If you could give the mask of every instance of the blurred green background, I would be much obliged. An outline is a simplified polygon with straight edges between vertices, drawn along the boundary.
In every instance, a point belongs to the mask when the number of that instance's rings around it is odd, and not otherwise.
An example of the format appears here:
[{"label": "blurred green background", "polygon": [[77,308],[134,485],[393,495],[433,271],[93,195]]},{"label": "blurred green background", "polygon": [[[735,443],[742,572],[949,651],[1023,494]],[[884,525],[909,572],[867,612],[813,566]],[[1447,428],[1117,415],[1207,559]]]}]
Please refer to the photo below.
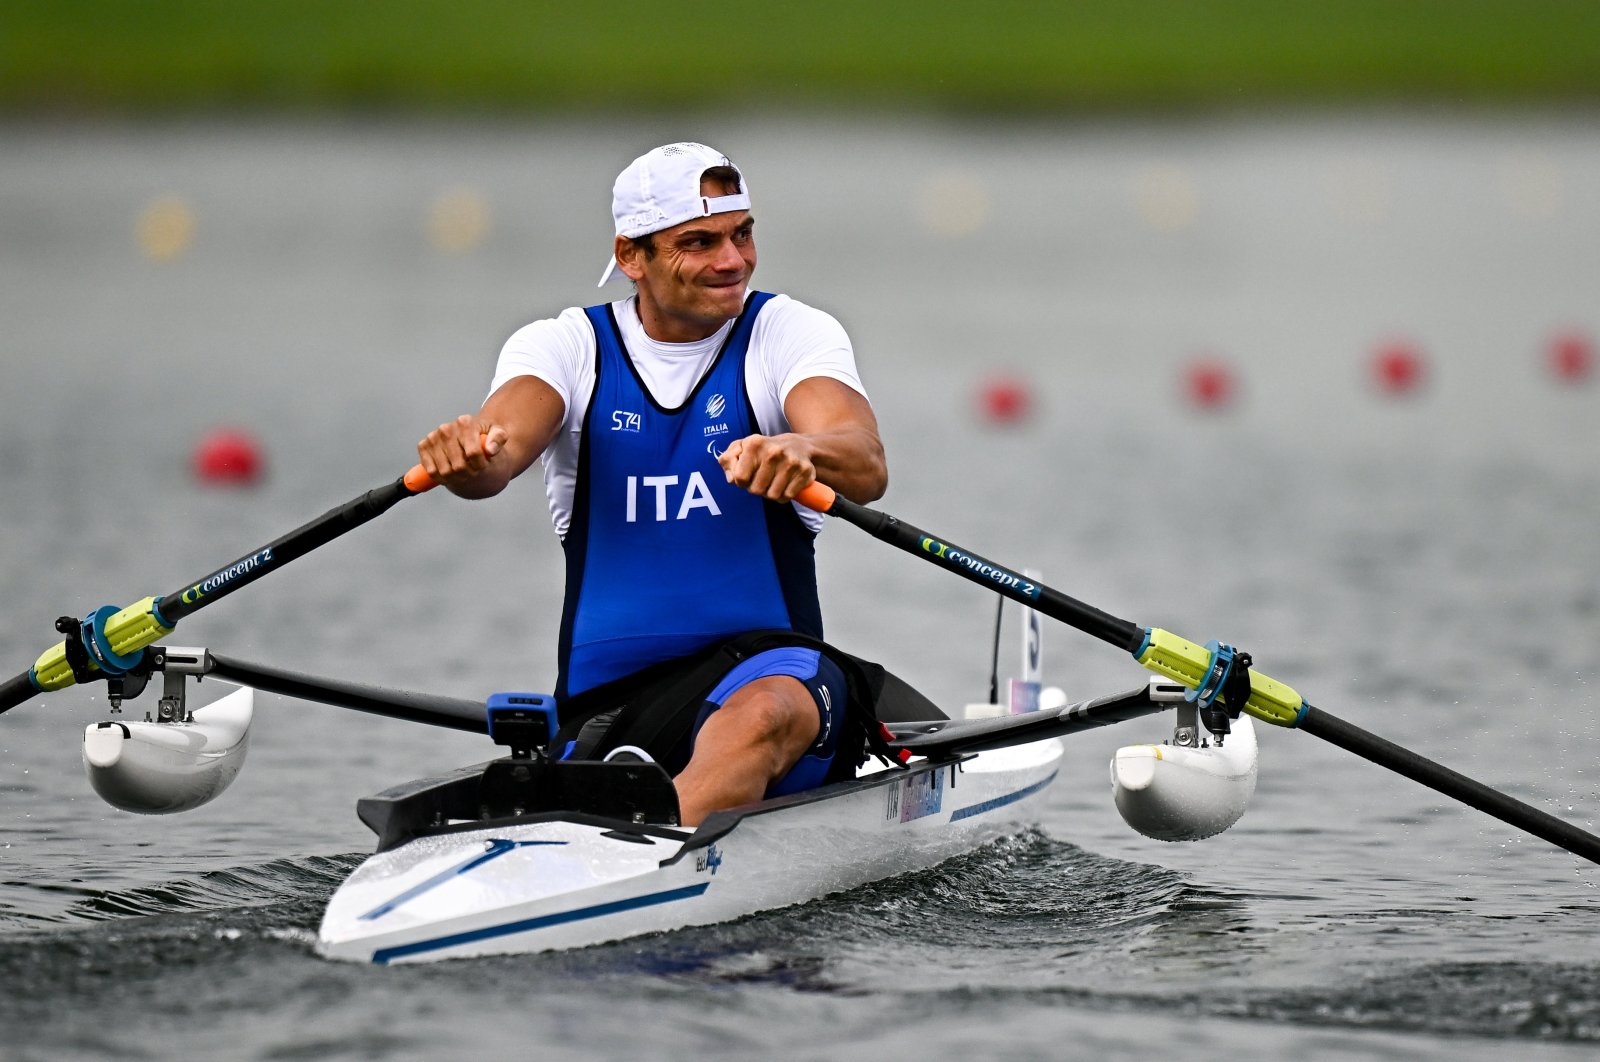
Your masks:
[{"label": "blurred green background", "polygon": [[1098,0],[1071,3],[819,0],[763,6],[438,0],[328,3],[310,0],[242,4],[200,0],[7,0],[0,18],[0,110],[17,115],[251,109],[306,112],[337,110],[531,111],[799,106],[957,109],[1027,113],[1400,101],[1468,105],[1495,102],[1600,100],[1600,3],[1595,0]]}]

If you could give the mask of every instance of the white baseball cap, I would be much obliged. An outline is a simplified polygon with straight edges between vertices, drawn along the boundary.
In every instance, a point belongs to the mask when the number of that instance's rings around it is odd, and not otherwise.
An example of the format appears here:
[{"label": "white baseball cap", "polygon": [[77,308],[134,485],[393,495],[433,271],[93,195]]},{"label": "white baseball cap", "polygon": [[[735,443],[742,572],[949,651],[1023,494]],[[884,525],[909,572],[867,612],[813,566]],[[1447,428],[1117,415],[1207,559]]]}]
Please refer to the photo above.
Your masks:
[{"label": "white baseball cap", "polygon": [[[724,166],[739,170],[726,156],[700,143],[685,142],[661,146],[636,159],[618,175],[614,184],[612,208],[616,235],[634,238],[658,232],[696,218],[751,208],[748,185],[740,172],[740,193],[710,198],[701,193],[701,176],[707,169]],[[600,280],[599,287],[615,277],[624,277],[613,255]]]}]

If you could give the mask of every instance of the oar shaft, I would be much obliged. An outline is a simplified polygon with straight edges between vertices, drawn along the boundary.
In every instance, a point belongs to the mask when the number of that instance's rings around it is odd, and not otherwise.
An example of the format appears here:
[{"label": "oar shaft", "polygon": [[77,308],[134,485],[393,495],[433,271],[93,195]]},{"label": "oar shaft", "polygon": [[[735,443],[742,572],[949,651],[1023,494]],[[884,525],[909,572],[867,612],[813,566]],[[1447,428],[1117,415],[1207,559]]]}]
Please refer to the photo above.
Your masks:
[{"label": "oar shaft", "polygon": [[[1145,639],[1145,629],[1077,600],[952,543],[940,539],[893,516],[856,504],[835,493],[822,511],[853,524],[885,542],[930,561],[969,580],[1133,654]],[[810,499],[802,495],[802,503],[811,504]]]},{"label": "oar shaft", "polygon": [[[1209,649],[1155,627],[1146,629],[1073,598],[992,561],[955,546],[887,514],[849,501],[819,482],[813,482],[795,500],[815,510],[847,521],[884,541],[1132,654],[1146,668],[1195,690],[1205,683],[1215,660]],[[1296,690],[1258,671],[1249,672],[1250,694],[1238,709],[1272,725],[1294,727],[1304,702]]]},{"label": "oar shaft", "polygon": [[28,700],[38,692],[31,680],[29,671],[25,671],[0,684],[0,714]]},{"label": "oar shaft", "polygon": [[[169,633],[180,619],[382,514],[400,500],[427,491],[437,484],[419,464],[395,482],[373,490],[331,510],[285,536],[162,598],[147,598],[104,619],[101,633],[106,649],[120,657],[130,657]],[[40,692],[65,688],[76,682],[79,672],[71,667],[67,642],[60,642],[42,655],[32,668],[0,684],[0,714],[24,702]]]},{"label": "oar shaft", "polygon": [[1600,863],[1600,838],[1546,812],[1507,795],[1319,709],[1308,706],[1298,727],[1343,749],[1393,771],[1595,863]]},{"label": "oar shaft", "polygon": [[157,605],[160,614],[170,625],[248,584],[383,514],[400,501],[417,493],[408,483],[413,473],[369,492],[335,508],[270,543],[159,599]]}]

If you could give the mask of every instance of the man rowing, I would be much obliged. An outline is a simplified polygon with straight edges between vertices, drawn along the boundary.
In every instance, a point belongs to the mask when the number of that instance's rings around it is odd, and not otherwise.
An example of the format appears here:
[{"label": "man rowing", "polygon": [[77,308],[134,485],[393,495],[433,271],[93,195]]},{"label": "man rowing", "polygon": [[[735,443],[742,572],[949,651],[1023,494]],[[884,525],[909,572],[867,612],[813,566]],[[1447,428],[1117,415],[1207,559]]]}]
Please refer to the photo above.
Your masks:
[{"label": "man rowing", "polygon": [[[420,462],[435,479],[461,498],[493,497],[541,458],[546,495],[567,562],[556,695],[564,721],[592,717],[614,746],[628,706],[693,689],[681,769],[673,763],[683,822],[695,826],[711,811],[814,786],[827,779],[839,749],[849,685],[838,661],[811,642],[823,635],[812,545],[821,517],[790,503],[816,479],[858,503],[881,498],[888,481],[883,449],[846,332],[832,316],[795,300],[749,289],[757,259],[748,183],[730,159],[699,143],[677,143],[653,149],[622,170],[613,188],[614,252],[599,285],[623,277],[635,286],[630,297],[534,322],[511,335],[502,352],[482,410],[441,425],[418,443]],[[798,637],[739,642],[757,631],[789,631]],[[597,747],[593,724],[572,739]],[[645,731],[671,734],[665,722]]]}]

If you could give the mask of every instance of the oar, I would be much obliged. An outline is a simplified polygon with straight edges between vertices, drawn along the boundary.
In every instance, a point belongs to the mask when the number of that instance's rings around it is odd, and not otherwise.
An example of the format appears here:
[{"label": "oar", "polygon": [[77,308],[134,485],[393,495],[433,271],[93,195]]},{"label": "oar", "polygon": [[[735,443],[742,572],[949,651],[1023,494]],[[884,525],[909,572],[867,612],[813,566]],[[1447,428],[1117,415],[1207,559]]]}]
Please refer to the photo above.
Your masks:
[{"label": "oar", "polygon": [[67,638],[42,654],[31,668],[0,684],[0,714],[32,698],[37,693],[58,690],[88,679],[123,676],[138,665],[144,649],[172,632],[179,620],[381,515],[402,500],[432,488],[435,484],[419,464],[393,483],[375,489],[329,511],[292,532],[162,597],[149,597],[120,610],[108,604],[89,614],[82,623],[65,618],[56,625]]},{"label": "oar", "polygon": [[[1214,699],[1227,688],[1232,647],[1203,647],[1159,628],[1146,628],[1108,614],[882,512],[849,501],[821,483],[813,483],[796,499],[814,510],[852,523],[875,537],[1131,653],[1145,667],[1200,692],[1203,700]],[[1294,688],[1245,667],[1250,689],[1244,704],[1227,707],[1274,725],[1301,729],[1593,862],[1600,863],[1600,838],[1571,824],[1310,705]]]}]

